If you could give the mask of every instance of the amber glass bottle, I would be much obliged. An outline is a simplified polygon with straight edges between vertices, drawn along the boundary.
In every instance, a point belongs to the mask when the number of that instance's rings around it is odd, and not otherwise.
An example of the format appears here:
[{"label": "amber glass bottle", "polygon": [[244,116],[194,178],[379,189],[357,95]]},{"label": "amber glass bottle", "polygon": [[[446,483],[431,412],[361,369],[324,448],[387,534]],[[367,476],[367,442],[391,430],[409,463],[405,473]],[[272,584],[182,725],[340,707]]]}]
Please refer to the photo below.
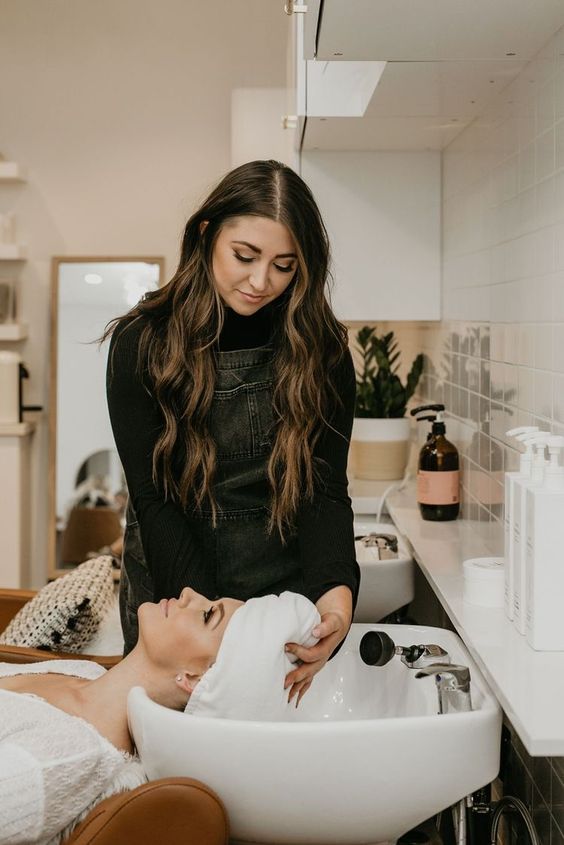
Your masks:
[{"label": "amber glass bottle", "polygon": [[[431,435],[420,450],[417,477],[417,499],[423,519],[431,521],[447,521],[456,519],[459,514],[459,455],[457,449],[445,436],[446,431],[445,424],[441,417],[445,406],[435,404],[414,409],[412,415],[428,410],[437,411],[437,416],[433,421]],[[430,417],[418,417],[419,421]]]}]

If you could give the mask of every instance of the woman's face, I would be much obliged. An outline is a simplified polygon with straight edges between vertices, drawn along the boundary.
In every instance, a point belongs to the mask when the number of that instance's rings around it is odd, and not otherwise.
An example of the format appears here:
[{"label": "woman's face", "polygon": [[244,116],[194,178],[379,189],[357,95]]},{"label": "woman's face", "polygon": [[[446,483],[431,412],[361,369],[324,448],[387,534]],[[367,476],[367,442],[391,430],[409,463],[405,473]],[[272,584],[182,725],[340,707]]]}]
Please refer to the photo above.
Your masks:
[{"label": "woman's face", "polygon": [[143,603],[138,609],[139,625],[139,636],[149,657],[158,665],[176,670],[186,670],[192,675],[202,675],[215,661],[226,628],[234,612],[243,605],[242,601],[230,598],[222,598],[212,602],[190,588],[184,588],[178,599],[164,599],[157,603]]},{"label": "woman's face", "polygon": [[230,219],[222,226],[214,246],[212,258],[213,272],[217,289],[224,303],[242,316],[252,315],[262,307],[280,296],[286,289],[294,277],[297,266],[297,258],[295,242],[284,224],[264,217],[246,215]]}]

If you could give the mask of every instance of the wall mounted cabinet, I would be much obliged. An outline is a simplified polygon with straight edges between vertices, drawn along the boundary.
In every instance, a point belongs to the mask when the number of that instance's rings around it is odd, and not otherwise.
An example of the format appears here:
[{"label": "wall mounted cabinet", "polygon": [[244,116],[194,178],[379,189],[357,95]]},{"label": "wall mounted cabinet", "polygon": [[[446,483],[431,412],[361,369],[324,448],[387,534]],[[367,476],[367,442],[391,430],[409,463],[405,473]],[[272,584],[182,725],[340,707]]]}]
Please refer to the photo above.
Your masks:
[{"label": "wall mounted cabinet", "polygon": [[333,256],[334,287],[332,301],[338,317],[344,321],[421,320],[440,320],[440,153],[301,152],[302,175],[316,198],[329,233]]},{"label": "wall mounted cabinet", "polygon": [[[347,143],[347,125],[359,127],[386,65],[380,61],[329,62],[306,58],[307,23],[316,6],[308,4],[308,13],[294,15],[290,20],[288,59],[288,101],[295,124],[293,142],[299,154],[300,173],[313,191],[328,229],[332,246],[334,285],[332,301],[339,318],[348,322],[383,320],[440,320],[440,152],[420,149],[399,152],[393,144],[384,151]],[[310,143],[307,136],[311,129],[315,132],[316,143]],[[336,126],[342,127],[339,133],[333,132]]]},{"label": "wall mounted cabinet", "polygon": [[308,25],[306,31],[306,55],[321,60],[341,61],[360,60],[374,60],[412,62],[429,61],[503,60],[513,55],[522,61],[529,61],[564,23],[564,7],[561,0],[472,0],[426,0],[420,3],[409,0],[325,0],[321,6],[319,2],[308,3]]},{"label": "wall mounted cabinet", "polygon": [[[302,58],[321,75],[347,80],[347,69],[366,64],[381,64],[385,67],[364,100],[362,111],[325,109],[325,115],[312,107],[308,80],[306,117],[301,132],[301,149],[322,150],[442,150],[471,122],[486,109],[490,101],[515,78],[564,23],[564,5],[561,0],[474,0],[426,0],[420,3],[409,0],[324,0],[308,0],[306,13],[293,16],[300,19],[303,44]],[[358,88],[349,87],[350,104],[354,103]],[[332,82],[329,88],[331,97],[335,86]]]}]

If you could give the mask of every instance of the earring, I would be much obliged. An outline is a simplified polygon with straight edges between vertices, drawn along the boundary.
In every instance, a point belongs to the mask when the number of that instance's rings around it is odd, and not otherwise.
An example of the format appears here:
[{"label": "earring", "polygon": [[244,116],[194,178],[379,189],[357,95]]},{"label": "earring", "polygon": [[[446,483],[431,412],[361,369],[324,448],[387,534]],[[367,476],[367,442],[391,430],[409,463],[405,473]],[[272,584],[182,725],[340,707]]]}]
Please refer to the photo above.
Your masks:
[{"label": "earring", "polygon": [[181,674],[176,676],[176,681],[179,682],[181,682],[182,678]]}]

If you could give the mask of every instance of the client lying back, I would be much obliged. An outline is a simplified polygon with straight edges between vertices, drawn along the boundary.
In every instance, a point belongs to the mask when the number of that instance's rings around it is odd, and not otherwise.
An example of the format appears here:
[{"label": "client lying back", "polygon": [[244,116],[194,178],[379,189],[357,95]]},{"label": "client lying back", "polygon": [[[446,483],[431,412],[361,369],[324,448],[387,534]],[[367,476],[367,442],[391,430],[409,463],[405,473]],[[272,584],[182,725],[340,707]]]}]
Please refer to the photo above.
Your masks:
[{"label": "client lying back", "polygon": [[310,645],[317,641],[310,634],[320,617],[310,600],[291,592],[242,602],[228,597],[212,602],[187,587],[178,598],[139,606],[139,640],[134,650],[108,672],[90,661],[53,661],[24,665],[0,664],[0,845],[49,841],[104,796],[136,786],[145,778],[136,759],[127,719],[127,696],[132,686],[142,686],[157,704],[205,717],[282,720],[289,705],[283,684],[291,656],[284,653],[284,644],[290,641]]}]

